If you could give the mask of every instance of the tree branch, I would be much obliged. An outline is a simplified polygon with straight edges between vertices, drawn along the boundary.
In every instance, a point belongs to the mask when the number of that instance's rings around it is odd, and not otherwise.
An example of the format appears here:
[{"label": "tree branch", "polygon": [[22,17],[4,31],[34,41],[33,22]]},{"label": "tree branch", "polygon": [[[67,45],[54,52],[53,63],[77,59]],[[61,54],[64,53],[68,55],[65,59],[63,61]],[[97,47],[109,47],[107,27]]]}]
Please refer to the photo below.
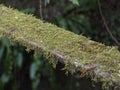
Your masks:
[{"label": "tree branch", "polygon": [[58,61],[64,64],[65,65],[64,69],[71,72],[72,73],[77,73],[75,72],[80,71],[83,73],[82,76],[85,76],[87,73],[89,78],[90,77],[98,82],[103,82],[103,86],[104,84],[106,88],[111,86],[111,84],[115,87],[120,87],[120,60],[120,54],[116,47],[106,46],[100,43],[90,40],[87,38],[81,35],[77,35],[73,33],[58,27],[54,25],[49,23],[45,23],[41,20],[37,19],[31,15],[24,14],[19,12],[19,11],[8,8],[2,5],[0,5],[0,37],[4,36],[5,35],[13,42],[17,42],[31,50],[35,50],[35,52],[40,53],[42,53],[47,60],[55,66],[56,65]]}]

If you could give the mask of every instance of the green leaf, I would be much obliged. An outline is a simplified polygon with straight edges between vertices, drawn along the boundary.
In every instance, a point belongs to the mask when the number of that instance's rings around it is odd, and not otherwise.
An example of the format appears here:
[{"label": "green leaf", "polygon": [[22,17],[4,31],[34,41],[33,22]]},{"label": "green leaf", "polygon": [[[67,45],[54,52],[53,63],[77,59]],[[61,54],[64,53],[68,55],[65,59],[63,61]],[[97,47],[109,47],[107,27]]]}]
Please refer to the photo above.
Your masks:
[{"label": "green leaf", "polygon": [[33,14],[35,12],[35,8],[27,8],[20,11],[27,14]]},{"label": "green leaf", "polygon": [[30,77],[32,80],[36,78],[36,74],[39,69],[39,67],[41,64],[42,63],[38,60],[34,62],[33,62],[30,67]]},{"label": "green leaf", "polygon": [[45,6],[50,3],[50,0],[45,0]]},{"label": "green leaf", "polygon": [[78,0],[69,0],[74,4],[79,5],[79,4]]},{"label": "green leaf", "polygon": [[8,82],[10,78],[9,75],[3,74],[2,73],[1,80],[3,84],[4,82],[4,84]]},{"label": "green leaf", "polygon": [[[39,66],[41,65],[41,61],[40,63],[39,59],[35,58],[35,61],[31,64],[30,69],[30,77],[32,81],[32,86],[33,90],[37,90],[38,84],[39,86],[40,78],[40,73],[36,73],[39,71]],[[36,59],[37,59],[37,60],[36,61]]]},{"label": "green leaf", "polygon": [[22,66],[23,58],[23,57],[22,53],[19,53],[17,57],[17,64],[20,68]]},{"label": "green leaf", "polygon": [[4,50],[3,46],[0,50],[0,58],[1,60]]},{"label": "green leaf", "polygon": [[32,81],[32,86],[33,90],[39,90],[37,89],[40,81],[39,77],[40,79],[39,75],[37,76],[36,76],[35,80]]},{"label": "green leaf", "polygon": [[8,38],[7,37],[3,37],[5,38],[2,38],[2,42],[3,46],[6,46],[8,48],[10,46],[10,42]]},{"label": "green leaf", "polygon": [[37,69],[36,63],[32,63],[32,64],[30,68],[30,78],[33,79],[35,78],[35,76]]}]

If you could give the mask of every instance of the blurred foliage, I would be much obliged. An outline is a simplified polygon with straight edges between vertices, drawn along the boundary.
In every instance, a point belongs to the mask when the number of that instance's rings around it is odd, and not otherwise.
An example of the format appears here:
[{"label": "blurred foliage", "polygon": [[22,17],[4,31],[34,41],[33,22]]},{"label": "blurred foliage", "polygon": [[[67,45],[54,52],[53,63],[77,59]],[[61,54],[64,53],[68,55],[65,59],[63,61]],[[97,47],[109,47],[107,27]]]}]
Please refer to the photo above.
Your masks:
[{"label": "blurred foliage", "polygon": [[[25,89],[24,85],[21,85],[21,79],[27,76],[30,79],[32,85],[31,90],[37,90],[39,83],[42,83],[40,79],[40,78],[44,76],[45,77],[50,77],[49,79],[50,85],[51,83],[52,90],[58,90],[55,88],[57,88],[55,76],[53,67],[47,62],[46,62],[44,58],[44,61],[42,55],[35,55],[35,57],[33,53],[28,53],[32,56],[29,56],[25,54],[29,54],[25,51],[25,47],[22,47],[17,44],[13,44],[15,45],[11,46],[10,42],[7,37],[3,37],[1,41],[0,47],[0,90],[8,90],[9,84],[10,86],[9,90],[19,90],[20,88]],[[26,70],[24,69],[27,69],[27,75],[26,74]],[[12,87],[10,84],[12,81]],[[23,70],[25,71],[20,71]],[[31,52],[33,52],[32,50]],[[25,79],[24,81],[26,81]],[[21,75],[18,75],[19,74]],[[23,76],[24,75],[26,76]],[[5,89],[6,88],[8,89]]]},{"label": "blurred foliage", "polygon": [[5,84],[9,82],[10,80],[10,79],[14,78],[13,73],[14,75],[13,68],[17,68],[15,69],[20,70],[22,65],[23,59],[23,53],[22,52],[23,48],[21,48],[16,45],[15,45],[13,50],[13,47],[11,48],[10,42],[7,37],[3,37],[1,41],[0,48],[1,46],[0,51],[0,74],[1,78],[0,79],[0,89],[2,90]]},{"label": "blurred foliage", "polygon": [[[42,55],[33,55],[34,51],[32,51],[28,53],[25,51],[25,47],[19,46],[18,44],[14,44],[13,46],[10,45],[10,41],[6,38],[8,37],[3,37],[0,43],[0,90],[21,90],[19,89],[26,90],[74,90],[72,89],[79,90],[101,90],[101,83],[96,84],[95,88],[91,85],[93,84],[90,79],[87,78],[77,79],[72,76],[69,73],[68,76],[65,76],[64,71],[60,70],[65,66],[58,64],[56,69],[53,69],[50,64],[46,61]],[[29,14],[33,14],[38,18],[40,18],[40,5],[42,5],[42,12],[41,12],[43,15],[44,21],[53,23],[61,27],[71,31],[77,34],[81,34],[93,40],[95,40],[104,43],[108,45],[116,45],[116,44],[112,39],[103,24],[98,7],[97,0],[58,0],[60,1],[54,0],[42,0],[43,2],[44,3],[40,4],[39,0],[0,0],[0,3],[4,3],[5,5],[19,9],[21,12]],[[116,38],[119,42],[120,40],[120,14],[119,10],[120,8],[120,4],[119,0],[101,0],[102,9],[110,29],[112,33]]]}]

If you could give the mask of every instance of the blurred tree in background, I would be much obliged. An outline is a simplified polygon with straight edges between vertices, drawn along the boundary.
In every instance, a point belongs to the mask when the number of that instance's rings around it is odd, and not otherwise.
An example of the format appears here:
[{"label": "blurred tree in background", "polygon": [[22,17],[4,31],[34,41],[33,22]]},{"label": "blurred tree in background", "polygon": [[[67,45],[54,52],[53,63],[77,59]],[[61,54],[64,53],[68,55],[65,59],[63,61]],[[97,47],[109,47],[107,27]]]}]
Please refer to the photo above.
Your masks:
[{"label": "blurred tree in background", "polygon": [[[15,8],[24,13],[31,14],[33,14],[35,17],[43,19],[46,22],[50,22],[57,25],[58,26],[64,28],[73,32],[77,34],[81,34],[91,39],[96,41],[101,42],[107,45],[115,45],[119,47],[120,37],[120,11],[119,13],[120,7],[120,1],[118,0],[0,0],[0,3],[7,5],[7,6]],[[96,86],[92,85],[95,84],[88,78],[83,78],[79,79],[69,74],[66,76],[64,70],[60,70],[65,66],[59,63],[58,64],[55,70],[53,67],[44,59],[42,55],[35,55],[34,57],[34,51],[26,52],[24,47],[21,46],[16,43],[14,46],[11,46],[10,41],[6,38],[8,37],[3,37],[0,43],[0,90],[53,90],[101,90],[102,87],[100,82],[94,85]],[[105,20],[105,21],[102,19],[101,10]],[[107,27],[104,25],[107,24]],[[112,34],[112,38],[110,34]],[[106,29],[109,28],[108,30]],[[117,41],[118,43],[115,42]]]}]

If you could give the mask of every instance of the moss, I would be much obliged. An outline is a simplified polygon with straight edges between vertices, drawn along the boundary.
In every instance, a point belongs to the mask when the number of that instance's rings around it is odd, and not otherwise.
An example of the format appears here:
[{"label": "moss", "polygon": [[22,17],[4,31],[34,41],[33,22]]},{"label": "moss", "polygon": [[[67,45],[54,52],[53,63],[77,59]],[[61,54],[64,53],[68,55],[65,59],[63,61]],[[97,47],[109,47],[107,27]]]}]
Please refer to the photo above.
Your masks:
[{"label": "moss", "polygon": [[[49,61],[55,67],[57,63],[57,60],[55,56],[54,57],[54,53],[58,53],[62,56],[64,57],[65,61],[63,61],[65,64],[65,69],[72,72],[72,73],[76,72],[76,68],[78,67],[82,67],[84,70],[84,66],[89,65],[87,66],[94,65],[101,65],[100,72],[105,72],[110,73],[108,72],[112,71],[109,78],[103,78],[99,77],[101,81],[105,82],[103,85],[107,86],[111,85],[111,82],[120,82],[120,71],[119,73],[120,67],[120,54],[116,47],[106,46],[100,43],[92,41],[85,37],[81,35],[77,35],[71,32],[70,32],[58,27],[55,25],[48,23],[42,23],[44,22],[40,20],[35,18],[34,16],[21,13],[18,11],[11,8],[8,8],[2,5],[0,5],[0,37],[2,37],[4,33],[5,34],[14,42],[18,42],[22,45],[27,47],[27,50],[35,50],[37,53],[38,51],[42,52]],[[12,32],[10,32],[10,27],[16,29]],[[97,76],[94,78],[98,80],[98,76]],[[106,80],[108,80],[107,84],[106,84]]]}]

